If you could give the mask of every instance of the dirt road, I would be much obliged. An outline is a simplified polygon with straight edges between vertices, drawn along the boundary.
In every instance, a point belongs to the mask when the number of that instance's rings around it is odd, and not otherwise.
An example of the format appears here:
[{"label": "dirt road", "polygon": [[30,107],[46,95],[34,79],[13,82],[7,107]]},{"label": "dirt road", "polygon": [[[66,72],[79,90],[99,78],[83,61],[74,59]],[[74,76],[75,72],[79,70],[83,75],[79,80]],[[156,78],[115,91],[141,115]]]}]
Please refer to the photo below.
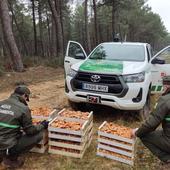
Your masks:
[{"label": "dirt road", "polygon": [[0,100],[4,99],[4,98],[8,97],[13,90],[16,84],[24,82],[30,88],[32,93],[30,98],[30,102],[29,103],[30,107],[42,106],[46,105],[50,107],[59,107],[61,108],[68,105],[66,97],[64,93],[64,72],[62,68],[56,69],[48,68],[40,66],[41,67],[33,68],[29,68],[26,72],[22,73],[9,73],[4,76],[4,77],[0,78],[1,82],[2,82],[0,86]]},{"label": "dirt road", "polygon": [[[97,136],[97,129],[100,125],[105,120],[126,125],[133,128],[139,126],[140,122],[136,119],[134,115],[126,112],[122,112],[115,110],[111,108],[99,106],[89,108],[94,111],[94,131],[92,144],[86,153],[84,157],[80,160],[57,155],[47,154],[49,153],[43,154],[30,153],[26,154],[26,161],[24,167],[19,170],[27,170],[88,170],[124,170],[128,170],[132,169],[131,167],[118,163],[114,161],[96,156]],[[64,91],[64,70],[61,68],[55,69],[41,66],[37,67],[29,68],[26,72],[20,73],[8,73],[1,77],[0,78],[0,100],[7,98],[13,90],[16,84],[23,82],[28,85],[32,92],[29,104],[31,108],[39,106],[47,106],[53,108],[55,107],[60,108],[69,107]],[[147,158],[144,163],[141,167],[138,163],[133,169],[140,170],[152,170],[152,166],[156,161],[154,157],[149,152],[145,152],[145,158]],[[2,168],[0,165],[0,169]]]}]

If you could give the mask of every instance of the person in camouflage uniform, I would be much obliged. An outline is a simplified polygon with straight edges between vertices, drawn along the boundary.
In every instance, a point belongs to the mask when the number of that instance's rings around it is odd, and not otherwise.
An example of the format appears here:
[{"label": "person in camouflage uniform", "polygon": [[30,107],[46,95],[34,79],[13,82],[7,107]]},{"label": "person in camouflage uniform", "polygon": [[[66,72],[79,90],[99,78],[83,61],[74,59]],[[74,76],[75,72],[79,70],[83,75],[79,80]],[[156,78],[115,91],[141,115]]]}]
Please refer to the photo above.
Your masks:
[{"label": "person in camouflage uniform", "polygon": [[27,101],[29,101],[30,90],[24,85],[19,85],[21,86],[16,87],[13,94],[7,99],[3,101],[0,101],[0,160],[5,167],[14,168],[16,168],[22,166],[24,162],[20,159],[18,159],[18,156],[22,153],[26,152],[33,148],[42,138],[43,134],[43,130],[47,128],[48,126],[48,122],[46,121],[41,122],[39,125],[33,125],[32,122],[31,112],[27,104]]},{"label": "person in camouflage uniform", "polygon": [[[155,105],[155,109],[145,121],[139,128],[133,130],[132,135],[132,136],[136,136],[140,138],[143,144],[155,155],[162,161],[162,169],[170,169],[170,76],[168,76],[163,78],[164,93],[163,94],[159,99],[157,104]],[[161,124],[162,122],[162,128],[160,129],[155,129]]]}]

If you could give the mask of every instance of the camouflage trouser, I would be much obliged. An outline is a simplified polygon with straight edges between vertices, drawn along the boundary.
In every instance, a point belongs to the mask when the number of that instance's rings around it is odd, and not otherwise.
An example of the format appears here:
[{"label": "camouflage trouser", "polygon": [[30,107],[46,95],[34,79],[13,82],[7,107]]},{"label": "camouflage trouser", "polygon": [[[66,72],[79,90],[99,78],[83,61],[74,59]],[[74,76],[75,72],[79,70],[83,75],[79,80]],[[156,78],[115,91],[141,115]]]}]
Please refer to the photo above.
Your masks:
[{"label": "camouflage trouser", "polygon": [[18,140],[17,144],[11,148],[8,151],[6,150],[0,152],[4,155],[6,155],[8,152],[9,156],[17,156],[23,153],[25,153],[32,149],[32,148],[42,140],[43,135],[43,131],[40,132],[34,135],[26,135],[26,134],[21,136]]},{"label": "camouflage trouser", "polygon": [[155,155],[162,161],[165,162],[168,160],[170,160],[170,139],[165,136],[163,132],[163,130],[157,130],[147,134],[140,138],[143,144]]}]

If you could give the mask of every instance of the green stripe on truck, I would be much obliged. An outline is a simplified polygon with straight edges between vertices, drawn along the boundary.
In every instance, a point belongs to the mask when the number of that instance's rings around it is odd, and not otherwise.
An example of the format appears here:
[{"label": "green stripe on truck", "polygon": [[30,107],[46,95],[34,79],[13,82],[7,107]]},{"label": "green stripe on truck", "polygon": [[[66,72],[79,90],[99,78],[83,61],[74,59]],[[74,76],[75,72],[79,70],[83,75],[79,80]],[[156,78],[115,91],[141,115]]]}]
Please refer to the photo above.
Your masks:
[{"label": "green stripe on truck", "polygon": [[152,86],[151,91],[155,91],[156,90],[156,86]]},{"label": "green stripe on truck", "polygon": [[157,91],[161,91],[162,90],[162,86],[158,86],[157,89]]}]

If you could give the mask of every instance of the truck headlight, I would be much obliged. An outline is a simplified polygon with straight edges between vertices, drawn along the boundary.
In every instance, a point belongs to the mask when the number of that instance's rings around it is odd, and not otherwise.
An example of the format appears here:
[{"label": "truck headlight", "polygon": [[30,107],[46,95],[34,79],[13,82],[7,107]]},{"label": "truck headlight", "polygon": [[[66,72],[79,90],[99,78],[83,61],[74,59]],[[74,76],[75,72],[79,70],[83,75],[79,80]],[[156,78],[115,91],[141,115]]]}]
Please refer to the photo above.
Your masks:
[{"label": "truck headlight", "polygon": [[75,76],[77,73],[75,70],[71,69],[70,70],[68,74],[68,76],[72,77],[76,77]]},{"label": "truck headlight", "polygon": [[123,78],[125,82],[129,83],[142,82],[145,80],[145,72],[140,72],[142,73],[128,75],[124,75]]}]

